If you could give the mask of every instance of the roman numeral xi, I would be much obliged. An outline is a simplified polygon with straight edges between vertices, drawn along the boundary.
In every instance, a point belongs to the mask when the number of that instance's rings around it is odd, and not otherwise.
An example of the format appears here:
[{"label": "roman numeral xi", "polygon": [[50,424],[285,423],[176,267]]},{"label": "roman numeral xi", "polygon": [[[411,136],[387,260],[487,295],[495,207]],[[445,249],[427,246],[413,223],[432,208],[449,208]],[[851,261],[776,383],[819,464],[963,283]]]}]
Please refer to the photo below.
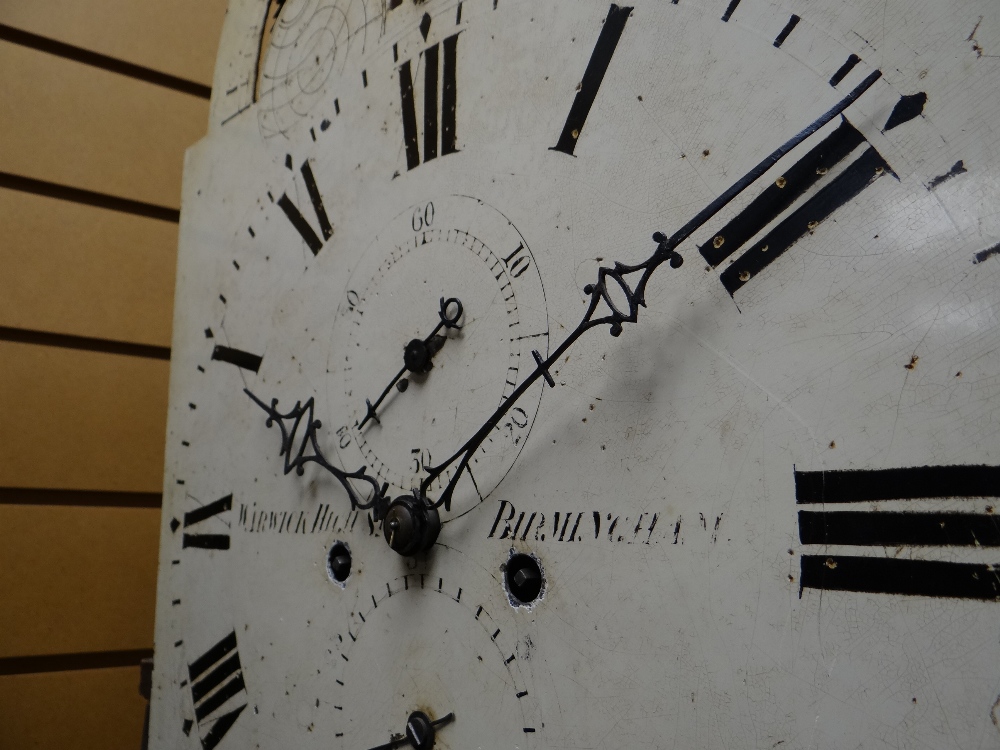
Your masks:
[{"label": "roman numeral xi", "polygon": [[[208,725],[208,731],[199,737],[204,750],[213,750],[232,727],[246,706],[246,693],[234,630],[189,665],[191,692],[198,728]],[[215,713],[229,702],[231,706],[237,696],[243,700],[241,704],[222,714]]]},{"label": "roman numeral xi", "polygon": [[[182,548],[198,548],[203,549],[226,550],[230,548],[230,534],[210,533],[190,533],[186,531],[189,527],[197,525],[223,513],[230,511],[232,507],[232,495],[230,494],[184,514],[183,526],[185,530],[182,540]],[[182,524],[175,518],[170,521],[171,530],[175,532]]]},{"label": "roman numeral xi", "polygon": [[327,214],[310,165],[307,159],[300,167],[300,171],[315,214],[322,236],[322,240],[292,200],[285,192],[277,202],[292,225],[303,239],[314,255],[318,254],[325,242],[333,236],[333,229]]}]

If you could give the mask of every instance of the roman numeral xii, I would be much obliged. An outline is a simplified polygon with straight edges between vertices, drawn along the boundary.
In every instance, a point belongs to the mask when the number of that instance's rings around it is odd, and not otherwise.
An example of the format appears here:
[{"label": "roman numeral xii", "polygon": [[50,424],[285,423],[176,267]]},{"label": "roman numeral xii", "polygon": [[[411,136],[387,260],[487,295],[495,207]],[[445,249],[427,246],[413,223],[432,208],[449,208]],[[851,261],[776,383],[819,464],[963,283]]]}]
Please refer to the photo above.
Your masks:
[{"label": "roman numeral xii", "polygon": [[428,48],[422,52],[424,73],[423,100],[423,152],[421,161],[411,60],[404,61],[398,68],[405,152],[408,171],[441,155],[456,153],[456,105],[457,99],[456,76],[457,45],[459,32]]}]

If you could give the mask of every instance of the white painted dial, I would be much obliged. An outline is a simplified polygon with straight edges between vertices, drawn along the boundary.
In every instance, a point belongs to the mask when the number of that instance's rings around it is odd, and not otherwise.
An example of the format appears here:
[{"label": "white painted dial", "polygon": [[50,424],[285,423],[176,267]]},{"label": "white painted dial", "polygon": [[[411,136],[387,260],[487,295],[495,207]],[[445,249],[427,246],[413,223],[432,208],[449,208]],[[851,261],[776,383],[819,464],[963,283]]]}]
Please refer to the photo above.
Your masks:
[{"label": "white painted dial", "polygon": [[[151,739],[153,749],[416,747],[405,726],[415,711],[440,720],[433,747],[536,748],[988,748],[1000,745],[1000,527],[994,517],[1000,486],[997,409],[1000,405],[1000,137],[996,129],[1000,19],[988,1],[874,0],[564,1],[490,0],[286,0],[232,0],[220,51],[209,137],[189,152],[185,174],[162,528]],[[416,491],[415,502],[453,500],[431,549],[405,559],[388,546],[378,509],[353,509],[344,481],[363,504],[384,484],[388,499]],[[406,344],[432,335],[442,298],[462,300],[462,329],[439,329],[431,366],[395,388]]]}]

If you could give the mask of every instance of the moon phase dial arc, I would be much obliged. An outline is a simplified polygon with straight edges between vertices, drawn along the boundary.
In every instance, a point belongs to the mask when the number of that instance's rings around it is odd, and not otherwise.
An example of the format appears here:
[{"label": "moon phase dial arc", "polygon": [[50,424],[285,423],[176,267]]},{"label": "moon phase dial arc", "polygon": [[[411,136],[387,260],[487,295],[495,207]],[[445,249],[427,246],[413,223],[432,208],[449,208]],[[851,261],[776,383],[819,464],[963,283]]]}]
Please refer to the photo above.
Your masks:
[{"label": "moon phase dial arc", "polygon": [[[478,199],[461,196],[443,196],[423,201],[398,214],[369,246],[348,280],[337,314],[330,348],[331,406],[337,416],[338,451],[345,466],[361,463],[398,492],[407,492],[418,486],[427,469],[446,459],[510,394],[534,365],[531,350],[548,351],[548,320],[541,278],[527,241],[503,214]],[[497,486],[520,452],[532,427],[541,394],[540,384],[527,393],[477,452],[456,490],[458,513],[477,504]],[[377,420],[366,416],[386,385],[403,366],[407,344],[427,336],[439,322],[442,300],[460,299],[463,311],[459,326],[441,329],[428,349],[433,353],[426,371],[407,370],[378,406]],[[429,489],[438,492],[451,478],[446,472]]]},{"label": "moon phase dial arc", "polygon": [[363,594],[345,629],[336,635],[337,648],[332,655],[337,673],[330,700],[335,706],[335,746],[344,748],[375,747],[399,738],[412,711],[423,711],[433,722],[453,712],[456,719],[438,731],[446,747],[476,747],[488,739],[497,746],[530,748],[543,729],[534,696],[519,663],[531,658],[531,637],[518,638],[514,624],[499,605],[482,604],[475,594],[449,578],[417,571],[386,582],[376,592]]}]

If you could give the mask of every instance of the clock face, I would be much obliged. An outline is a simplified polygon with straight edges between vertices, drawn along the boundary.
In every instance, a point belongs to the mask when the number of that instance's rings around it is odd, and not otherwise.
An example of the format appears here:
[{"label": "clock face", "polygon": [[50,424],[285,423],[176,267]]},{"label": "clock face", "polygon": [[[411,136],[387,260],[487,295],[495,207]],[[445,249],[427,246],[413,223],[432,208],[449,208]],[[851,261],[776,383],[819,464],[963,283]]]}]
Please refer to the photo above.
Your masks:
[{"label": "clock face", "polygon": [[151,728],[152,748],[995,747],[1000,743],[1000,449],[1000,245],[1000,139],[995,128],[1000,28],[988,2],[766,2],[762,0],[593,2],[286,0],[233,0],[224,32],[214,90],[212,132],[186,160],[171,384]]}]

